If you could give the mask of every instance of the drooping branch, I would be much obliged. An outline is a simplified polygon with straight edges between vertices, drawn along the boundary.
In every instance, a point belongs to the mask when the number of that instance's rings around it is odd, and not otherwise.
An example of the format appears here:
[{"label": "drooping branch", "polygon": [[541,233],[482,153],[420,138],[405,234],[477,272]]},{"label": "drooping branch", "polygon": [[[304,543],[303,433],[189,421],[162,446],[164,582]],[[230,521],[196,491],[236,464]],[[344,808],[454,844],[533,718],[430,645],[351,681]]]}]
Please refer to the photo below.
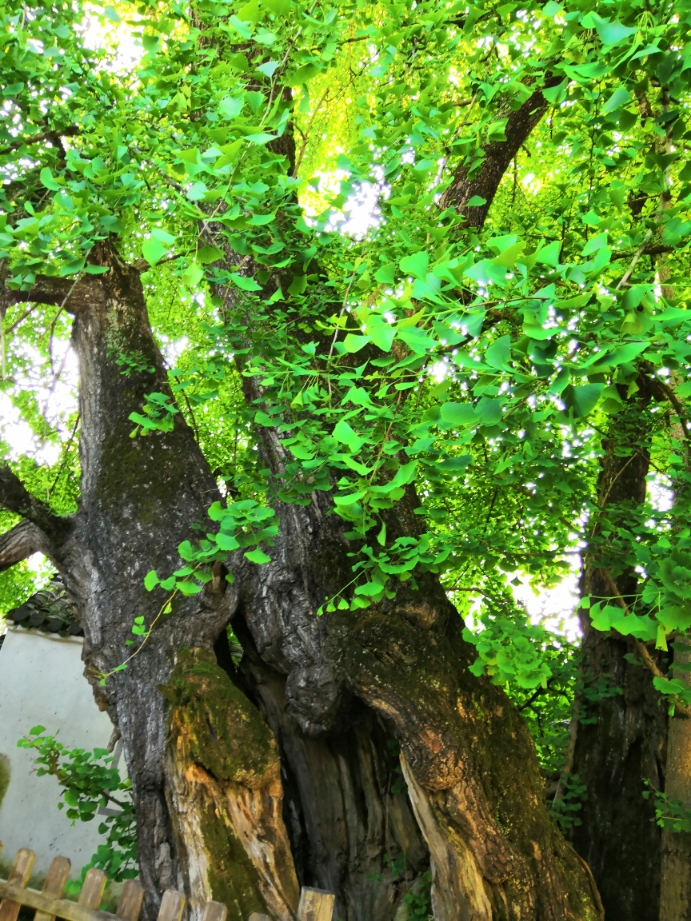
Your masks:
[{"label": "drooping branch", "polygon": [[[483,226],[488,212],[503,177],[510,164],[546,111],[549,104],[541,89],[536,89],[518,110],[509,110],[505,130],[505,140],[491,142],[484,147],[485,157],[480,171],[471,179],[468,166],[463,165],[457,170],[440,203],[441,208],[453,207],[464,213],[468,224],[478,229]],[[560,81],[560,77],[548,76],[545,81],[545,88],[557,85]],[[468,202],[476,196],[485,200],[485,204],[468,207]]]}]

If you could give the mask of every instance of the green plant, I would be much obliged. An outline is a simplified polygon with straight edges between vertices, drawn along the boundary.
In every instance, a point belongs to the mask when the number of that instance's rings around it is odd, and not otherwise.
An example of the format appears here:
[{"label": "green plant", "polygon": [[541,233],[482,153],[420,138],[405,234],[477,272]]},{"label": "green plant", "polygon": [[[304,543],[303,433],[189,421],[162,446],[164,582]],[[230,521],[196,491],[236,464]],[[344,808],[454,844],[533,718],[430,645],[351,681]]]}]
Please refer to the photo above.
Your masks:
[{"label": "green plant", "polygon": [[581,825],[581,821],[577,814],[581,810],[583,802],[587,795],[587,787],[580,782],[579,775],[563,772],[560,778],[557,790],[553,799],[549,804],[550,811],[563,832],[573,827]]},{"label": "green plant", "polygon": [[31,729],[28,736],[19,740],[18,747],[36,750],[35,764],[38,776],[50,775],[57,779],[61,788],[61,799],[57,809],[66,809],[66,815],[73,823],[93,821],[100,807],[114,806],[122,811],[114,815],[107,815],[99,825],[99,833],[105,835],[105,840],[82,871],[80,883],[71,883],[72,891],[80,887],[88,869],[95,867],[103,870],[111,881],[117,882],[136,877],[138,873],[134,807],[131,798],[129,780],[122,780],[107,749],[97,748],[91,751],[79,748],[69,749],[56,739],[56,735],[44,735],[46,728],[37,724]]},{"label": "green plant", "polygon": [[657,825],[666,830],[676,833],[691,833],[691,808],[687,805],[678,800],[670,798],[666,793],[652,789],[648,783],[649,789],[642,794],[646,799],[653,795],[655,807],[655,820]]}]

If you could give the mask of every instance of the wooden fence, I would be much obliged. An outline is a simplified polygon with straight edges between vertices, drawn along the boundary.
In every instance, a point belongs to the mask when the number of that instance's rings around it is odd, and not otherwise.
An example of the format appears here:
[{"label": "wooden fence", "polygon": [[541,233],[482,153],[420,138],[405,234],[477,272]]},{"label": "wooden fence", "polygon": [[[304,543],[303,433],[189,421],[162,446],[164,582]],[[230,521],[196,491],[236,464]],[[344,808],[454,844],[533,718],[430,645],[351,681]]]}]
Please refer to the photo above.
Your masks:
[{"label": "wooden fence", "polygon": [[[0,880],[0,921],[16,921],[22,905],[35,910],[34,921],[54,921],[58,918],[68,921],[138,921],[145,889],[136,880],[128,880],[124,885],[114,914],[99,910],[107,880],[104,872],[93,868],[88,871],[77,903],[61,898],[70,873],[71,864],[68,858],[55,857],[50,866],[41,892],[27,888],[35,858],[34,852],[28,849],[20,849],[13,860],[7,881]],[[332,894],[320,890],[303,887],[296,921],[332,921],[335,898]],[[186,901],[184,895],[170,888],[163,894],[157,921],[181,921]],[[220,902],[210,901],[204,906],[203,921],[227,921],[227,907]],[[253,913],[247,921],[272,921],[267,915]]]}]

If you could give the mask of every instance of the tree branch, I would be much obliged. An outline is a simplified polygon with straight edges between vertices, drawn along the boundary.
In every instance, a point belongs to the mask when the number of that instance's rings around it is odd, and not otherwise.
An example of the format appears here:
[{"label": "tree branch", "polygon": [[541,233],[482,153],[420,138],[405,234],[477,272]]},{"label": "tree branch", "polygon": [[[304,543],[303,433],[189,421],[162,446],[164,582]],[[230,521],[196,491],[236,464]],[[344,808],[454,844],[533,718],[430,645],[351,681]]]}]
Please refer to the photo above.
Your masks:
[{"label": "tree branch", "polygon": [[81,277],[77,280],[45,276],[39,276],[30,290],[24,291],[9,288],[5,281],[0,291],[0,312],[4,313],[9,306],[22,303],[36,303],[52,306],[64,307],[71,313],[77,313],[87,309],[91,306],[102,302],[103,298],[102,286],[96,276]]},{"label": "tree branch", "polygon": [[[0,507],[19,515],[34,526],[35,530],[43,535],[41,539],[44,544],[61,544],[71,529],[71,523],[68,519],[57,516],[42,502],[31,495],[11,469],[6,465],[0,468]],[[35,534],[32,539],[35,543],[39,539]],[[53,552],[49,555],[55,556]]]},{"label": "tree branch", "polygon": [[26,520],[21,522],[0,537],[0,572],[4,571],[37,552],[43,553],[50,558],[54,557],[54,548],[44,532],[31,521]]},{"label": "tree branch", "polygon": [[[471,179],[468,177],[469,167],[465,165],[459,167],[442,197],[440,204],[441,208],[455,207],[459,211],[463,212],[469,225],[478,229],[482,227],[504,174],[514,158],[544,114],[549,105],[541,89],[537,89],[517,110],[509,111],[505,131],[506,141],[496,141],[486,145],[484,162],[478,174]],[[562,81],[560,77],[549,75],[545,81],[545,87],[555,86]],[[475,196],[485,199],[484,205],[468,207],[467,203]]]},{"label": "tree branch", "polygon": [[18,138],[10,144],[0,149],[0,156],[5,155],[25,146],[29,146],[45,140],[50,140],[58,146],[62,146],[59,138],[73,136],[78,134],[79,130],[77,126],[71,126],[62,130],[55,129],[51,129],[26,138]]}]

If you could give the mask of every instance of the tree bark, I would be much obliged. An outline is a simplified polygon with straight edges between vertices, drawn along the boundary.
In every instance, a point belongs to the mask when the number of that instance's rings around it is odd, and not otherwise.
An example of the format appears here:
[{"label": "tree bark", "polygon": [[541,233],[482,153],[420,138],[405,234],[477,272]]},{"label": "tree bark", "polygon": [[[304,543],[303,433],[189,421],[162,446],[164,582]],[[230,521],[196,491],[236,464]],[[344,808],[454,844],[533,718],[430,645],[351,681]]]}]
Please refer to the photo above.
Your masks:
[{"label": "tree bark", "polygon": [[[660,921],[691,921],[691,831],[675,831],[668,825],[662,831],[662,847]],[[668,737],[665,792],[669,800],[681,805],[685,810],[691,810],[691,720],[677,711],[668,722]],[[685,418],[687,414],[684,403],[678,405],[679,421],[672,429],[672,436],[679,446],[686,474],[691,470],[690,448]],[[691,663],[691,650],[681,648],[681,643],[688,645],[688,639],[684,638],[674,644],[673,665],[683,665],[685,669],[673,668],[674,676],[687,684],[691,684],[691,673],[687,670]],[[685,523],[689,490],[687,481],[680,478],[674,484],[674,503],[678,521]],[[675,385],[681,381],[672,381]]]},{"label": "tree bark", "polygon": [[[625,659],[637,651],[629,639],[602,633],[592,628],[588,616],[583,614],[581,690],[577,696],[574,721],[575,745],[570,769],[588,789],[579,816],[581,824],[572,829],[570,839],[591,868],[601,896],[606,916],[622,921],[657,921],[659,915],[661,832],[655,822],[654,796],[644,797],[647,782],[656,790],[664,789],[667,725],[666,709],[652,683],[650,671]],[[581,597],[610,598],[617,593],[631,606],[637,591],[638,577],[628,555],[637,511],[645,500],[651,435],[647,406],[651,398],[650,385],[644,375],[639,375],[639,392],[612,421],[605,443],[597,492],[597,507],[591,519],[581,578]],[[650,653],[659,662],[659,653]]]}]

